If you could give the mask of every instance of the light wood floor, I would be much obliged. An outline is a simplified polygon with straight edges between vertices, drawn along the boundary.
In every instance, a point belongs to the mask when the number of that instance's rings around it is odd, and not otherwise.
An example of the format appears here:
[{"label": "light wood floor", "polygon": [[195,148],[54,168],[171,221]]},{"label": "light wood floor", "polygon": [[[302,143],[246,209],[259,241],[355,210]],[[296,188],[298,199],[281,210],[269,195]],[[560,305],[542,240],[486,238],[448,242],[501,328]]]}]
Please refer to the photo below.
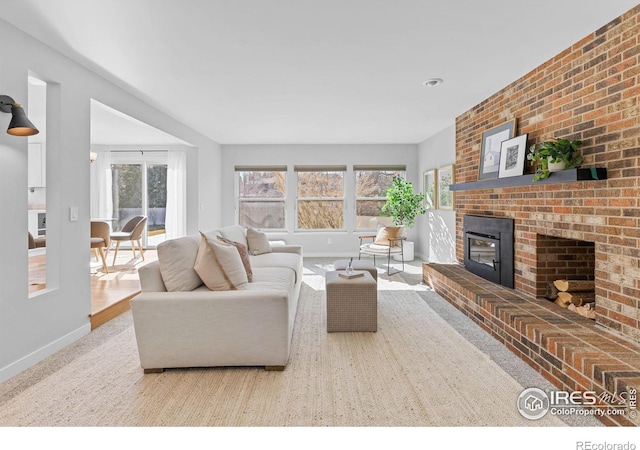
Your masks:
[{"label": "light wood floor", "polygon": [[[113,261],[113,251],[107,255],[108,273],[103,272],[102,264],[91,254],[91,314],[90,318],[92,329],[94,329],[129,309],[129,300],[140,292],[140,284],[137,269],[141,266],[157,259],[157,252],[152,249],[145,250],[143,262],[138,251],[134,259],[130,249],[120,249],[115,265],[111,265]],[[30,258],[29,265],[29,292],[31,293],[45,288],[46,268],[46,259],[44,255],[38,255]]]}]

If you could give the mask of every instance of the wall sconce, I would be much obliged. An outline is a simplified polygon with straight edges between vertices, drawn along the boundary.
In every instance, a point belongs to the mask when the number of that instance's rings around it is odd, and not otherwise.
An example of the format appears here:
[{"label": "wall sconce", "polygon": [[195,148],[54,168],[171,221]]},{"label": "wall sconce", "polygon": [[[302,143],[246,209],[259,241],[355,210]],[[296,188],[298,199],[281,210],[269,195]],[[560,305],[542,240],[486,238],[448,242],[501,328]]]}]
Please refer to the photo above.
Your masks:
[{"label": "wall sconce", "polygon": [[96,161],[98,155],[97,152],[90,151],[90,163],[92,163]]},{"label": "wall sconce", "polygon": [[27,117],[23,109],[20,104],[15,102],[11,97],[4,95],[0,95],[0,111],[13,114],[7,132],[8,134],[16,136],[31,136],[39,133],[39,131],[31,122]]}]

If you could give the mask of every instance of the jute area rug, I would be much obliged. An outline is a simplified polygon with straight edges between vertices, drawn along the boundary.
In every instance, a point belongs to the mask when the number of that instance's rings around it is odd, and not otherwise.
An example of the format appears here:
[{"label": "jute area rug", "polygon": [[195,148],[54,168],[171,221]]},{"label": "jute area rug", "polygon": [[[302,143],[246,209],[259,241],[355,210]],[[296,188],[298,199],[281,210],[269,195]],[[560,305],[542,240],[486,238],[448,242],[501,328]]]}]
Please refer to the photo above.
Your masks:
[{"label": "jute area rug", "polygon": [[364,426],[565,426],[555,415],[533,422],[521,417],[516,408],[516,398],[525,388],[485,354],[472,345],[429,306],[423,287],[407,284],[401,275],[380,276],[378,298],[378,331],[374,333],[326,333],[324,271],[331,266],[320,262],[306,261],[305,280],[300,297],[289,365],[283,372],[268,372],[260,368],[171,369],[161,374],[144,375],[140,367],[130,312],[112,321],[117,331],[95,347],[76,356],[61,352],[42,364],[58,366],[29,386],[12,390],[12,379],[0,387],[0,426]]}]

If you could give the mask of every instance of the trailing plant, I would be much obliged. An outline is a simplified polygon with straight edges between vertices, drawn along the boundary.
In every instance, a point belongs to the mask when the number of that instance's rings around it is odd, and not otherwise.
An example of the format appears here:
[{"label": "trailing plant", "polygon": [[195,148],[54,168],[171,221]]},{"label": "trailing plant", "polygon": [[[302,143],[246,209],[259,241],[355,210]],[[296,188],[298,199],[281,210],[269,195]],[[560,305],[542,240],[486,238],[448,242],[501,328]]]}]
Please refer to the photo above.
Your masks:
[{"label": "trailing plant", "polygon": [[386,195],[387,199],[382,208],[382,213],[391,217],[395,226],[403,225],[407,228],[413,227],[417,215],[423,214],[427,211],[424,207],[424,194],[420,193],[414,194],[412,183],[399,176],[393,177],[393,185],[387,189]]},{"label": "trailing plant", "polygon": [[546,141],[539,144],[530,146],[527,156],[527,160],[529,160],[531,165],[536,165],[536,168],[533,180],[537,181],[548,177],[550,173],[548,166],[549,163],[555,163],[564,162],[565,169],[578,168],[583,161],[583,157],[579,154],[578,150],[583,141],[558,138],[550,141]]}]

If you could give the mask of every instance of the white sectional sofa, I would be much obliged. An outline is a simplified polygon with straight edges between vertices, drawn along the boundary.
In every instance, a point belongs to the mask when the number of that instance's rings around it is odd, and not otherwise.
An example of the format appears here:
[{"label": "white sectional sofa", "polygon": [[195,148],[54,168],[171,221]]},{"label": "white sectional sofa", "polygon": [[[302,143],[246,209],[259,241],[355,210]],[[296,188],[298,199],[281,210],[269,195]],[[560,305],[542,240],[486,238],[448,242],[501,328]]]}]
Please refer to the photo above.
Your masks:
[{"label": "white sectional sofa", "polygon": [[[284,370],[289,358],[291,341],[303,274],[302,247],[293,245],[275,246],[260,254],[249,256],[252,279],[240,289],[214,291],[204,285],[194,267],[203,238],[199,236],[188,236],[163,242],[158,247],[158,261],[147,264],[139,269],[141,293],[130,301],[141,366],[145,373],[162,371],[166,368],[229,366],[263,366],[268,370]],[[219,236],[248,246],[245,228],[230,226],[206,233],[207,237],[215,239]]]}]

